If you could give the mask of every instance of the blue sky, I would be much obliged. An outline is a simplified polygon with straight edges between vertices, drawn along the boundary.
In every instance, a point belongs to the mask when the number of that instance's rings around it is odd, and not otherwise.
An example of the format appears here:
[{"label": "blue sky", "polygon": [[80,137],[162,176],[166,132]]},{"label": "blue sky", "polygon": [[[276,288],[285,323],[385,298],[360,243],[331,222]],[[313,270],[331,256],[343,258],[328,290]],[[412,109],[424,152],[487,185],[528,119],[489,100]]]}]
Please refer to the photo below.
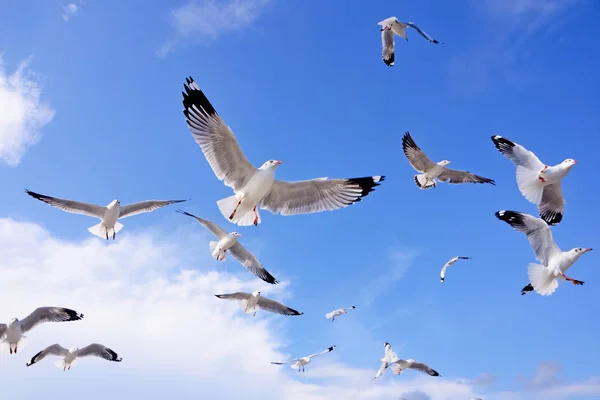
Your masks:
[{"label": "blue sky", "polygon": [[[486,399],[600,398],[595,346],[600,275],[596,251],[580,258],[570,275],[587,283],[582,287],[562,284],[553,296],[518,295],[527,282],[526,265],[535,258],[524,236],[493,217],[496,210],[509,209],[536,214],[536,210],[517,190],[512,164],[494,149],[490,135],[500,134],[533,150],[546,163],[555,164],[570,156],[580,162],[562,183],[567,201],[564,221],[552,231],[560,247],[598,247],[594,175],[595,150],[600,144],[600,57],[596,51],[600,5],[590,0],[511,0],[390,2],[240,0],[173,2],[170,7],[160,1],[64,3],[38,0],[3,4],[0,19],[0,183],[1,258],[11,260],[0,268],[10,278],[0,281],[0,321],[27,314],[31,308],[52,301],[80,305],[89,325],[41,327],[31,335],[32,347],[67,338],[122,344],[125,362],[118,366],[86,360],[64,376],[49,363],[26,369],[23,364],[38,349],[29,348],[17,357],[0,355],[0,372],[16,379],[98,386],[93,374],[100,373],[124,395],[176,390],[229,398],[243,392],[247,398],[331,399],[355,395],[359,398],[459,399],[477,394]],[[285,217],[263,212],[260,227],[238,228],[224,220],[214,203],[232,192],[217,180],[190,134],[182,114],[181,91],[187,75],[191,75],[235,133],[248,159],[257,166],[270,158],[286,160],[277,172],[280,180],[387,175],[386,181],[358,205],[330,213]],[[199,225],[168,208],[127,220],[117,242],[105,243],[86,232],[93,219],[63,213],[25,196],[23,189],[105,205],[115,198],[127,203],[142,200],[192,198],[181,208],[244,234],[242,241],[283,284],[278,288],[267,288],[233,261],[219,263],[209,257],[208,236]],[[430,157],[496,180],[497,185],[439,185],[435,190],[419,191],[412,179],[414,173],[401,151],[401,136],[407,130]],[[306,314],[299,318],[242,315],[234,304],[221,304],[210,296],[220,290],[253,290],[258,287]],[[445,45],[432,45],[410,30],[408,43],[397,39],[395,68],[382,64],[379,21],[392,15],[414,22]],[[177,307],[182,318],[194,318],[184,338],[177,338],[176,346],[199,351],[193,362],[182,351],[150,356],[142,347],[162,343],[160,335],[149,333],[158,322],[169,318],[169,307]],[[387,340],[401,357],[424,361],[443,374],[442,380],[408,374],[371,381]],[[320,351],[334,343],[337,350],[307,366],[304,376],[267,362]],[[122,321],[134,314],[145,339],[135,342],[122,330],[99,326],[112,318]],[[356,303],[360,308],[332,324],[323,317],[326,311]],[[474,257],[450,268],[444,286],[439,283],[440,267],[454,254]],[[39,389],[30,388],[20,398],[33,398]],[[42,275],[37,295],[28,289]],[[229,382],[246,382],[246,389],[230,387]],[[54,279],[62,285],[59,291],[45,283]],[[114,292],[119,283],[135,289]]]}]

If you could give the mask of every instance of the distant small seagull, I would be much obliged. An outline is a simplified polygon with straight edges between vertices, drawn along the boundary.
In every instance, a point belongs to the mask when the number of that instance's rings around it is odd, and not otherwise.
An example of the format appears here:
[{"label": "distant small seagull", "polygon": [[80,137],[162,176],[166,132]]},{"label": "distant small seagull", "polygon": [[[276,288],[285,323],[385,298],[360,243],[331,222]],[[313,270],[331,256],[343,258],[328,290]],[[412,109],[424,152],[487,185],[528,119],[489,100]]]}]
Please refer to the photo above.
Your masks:
[{"label": "distant small seagull", "polygon": [[220,299],[233,300],[239,300],[245,313],[252,312],[255,317],[257,307],[265,311],[291,316],[302,315],[303,313],[286,306],[278,302],[261,296],[260,290],[252,293],[238,292],[227,294],[214,295]]},{"label": "distant small seagull", "polygon": [[[541,295],[547,296],[552,294],[558,286],[558,278],[571,281],[574,285],[583,285],[584,282],[566,276],[565,272],[578,260],[580,256],[592,250],[591,248],[574,248],[566,252],[561,251],[559,247],[554,242],[550,226],[543,220],[527,214],[514,211],[501,210],[495,213],[496,217],[512,226],[515,230],[525,233],[535,253],[537,260],[543,265],[530,263],[528,267],[528,276],[533,289]],[[527,286],[523,289],[526,293]]]},{"label": "distant small seagull", "polygon": [[218,241],[210,241],[209,246],[213,257],[220,261],[225,260],[227,251],[248,270],[267,283],[275,284],[279,283],[262,265],[255,256],[242,246],[238,241],[241,234],[234,232],[228,233],[215,223],[211,221],[203,219],[194,215],[181,210],[176,210],[176,212],[195,218],[198,222],[206,228],[220,240]]},{"label": "distant small seagull", "polygon": [[310,180],[290,182],[275,180],[275,170],[283,162],[279,160],[268,160],[258,170],[247,160],[240,147],[234,134],[217,113],[210,102],[190,76],[184,85],[183,102],[185,116],[193,137],[201,149],[218,179],[234,190],[235,195],[217,201],[218,208],[225,218],[240,226],[258,225],[261,221],[258,208],[266,209],[275,214],[287,215],[305,214],[337,210],[358,202],[382,182],[386,176],[374,176],[358,178],[340,179],[319,178]]},{"label": "distant small seagull", "polygon": [[551,225],[559,224],[563,217],[565,202],[561,188],[561,181],[570,171],[577,162],[569,158],[554,166],[549,166],[542,163],[536,155],[522,146],[499,135],[493,135],[491,138],[498,151],[511,160],[516,167],[516,177],[519,190],[526,199],[538,206],[539,214],[544,221]]},{"label": "distant small seagull", "polygon": [[382,34],[382,58],[385,64],[389,66],[393,66],[395,61],[394,40],[394,34],[402,37],[408,42],[405,31],[406,26],[414,29],[426,39],[435,44],[444,44],[431,37],[411,22],[401,22],[395,17],[390,17],[382,21],[378,22],[378,25],[382,26],[381,30]]},{"label": "distant small seagull", "polygon": [[63,371],[68,370],[77,363],[77,359],[88,356],[94,356],[115,362],[121,362],[122,358],[114,351],[100,344],[94,343],[80,349],[78,348],[66,349],[58,344],[52,345],[34,355],[30,361],[25,366],[30,366],[42,360],[48,355],[54,355],[64,357],[55,363],[56,366],[63,369]]},{"label": "distant small seagull", "polygon": [[445,279],[445,276],[447,268],[455,263],[457,260],[462,259],[471,259],[471,257],[455,256],[446,263],[443,267],[440,274],[441,278],[441,283],[443,283]]},{"label": "distant small seagull", "polygon": [[391,366],[393,374],[400,375],[404,370],[409,369],[416,370],[422,372],[431,376],[441,376],[439,373],[425,364],[416,362],[414,359],[410,359],[406,360],[399,359],[393,362]]},{"label": "distant small seagull", "polygon": [[489,183],[495,185],[494,180],[473,174],[467,171],[462,171],[450,169],[445,167],[451,162],[446,160],[434,163],[416,144],[407,130],[402,139],[403,151],[411,165],[414,169],[422,174],[414,175],[414,180],[417,186],[421,189],[427,189],[432,187],[436,187],[436,179],[447,182],[451,184],[474,183]]},{"label": "distant small seagull", "polygon": [[18,346],[22,338],[27,338],[23,335],[41,323],[50,322],[63,322],[81,320],[83,315],[71,309],[59,307],[39,307],[28,316],[22,320],[14,318],[7,324],[0,324],[0,343],[8,343],[10,354],[17,353]]},{"label": "distant small seagull", "polygon": [[399,359],[396,353],[392,351],[392,347],[390,343],[386,342],[384,344],[384,357],[379,360],[381,364],[373,379],[374,380],[381,376],[390,365],[394,362]]},{"label": "distant small seagull", "polygon": [[331,319],[333,323],[336,317],[337,317],[347,313],[349,311],[356,308],[358,306],[354,305],[353,306],[346,308],[341,308],[333,311],[326,314],[325,315],[327,319]]},{"label": "distant small seagull", "polygon": [[283,365],[289,363],[295,363],[290,366],[293,369],[298,369],[298,372],[302,371],[303,373],[305,370],[305,365],[311,362],[312,358],[324,354],[331,352],[336,346],[334,345],[323,351],[322,352],[303,357],[283,362],[270,362],[273,364],[279,365]]},{"label": "distant small seagull", "polygon": [[121,207],[119,200],[114,200],[105,207],[71,200],[57,198],[33,192],[26,189],[27,194],[45,203],[69,213],[80,214],[98,218],[102,221],[98,224],[87,229],[89,232],[98,237],[109,239],[109,233],[115,239],[116,235],[124,226],[116,220],[143,213],[147,213],[168,205],[183,202],[188,200],[151,200],[134,203]]}]

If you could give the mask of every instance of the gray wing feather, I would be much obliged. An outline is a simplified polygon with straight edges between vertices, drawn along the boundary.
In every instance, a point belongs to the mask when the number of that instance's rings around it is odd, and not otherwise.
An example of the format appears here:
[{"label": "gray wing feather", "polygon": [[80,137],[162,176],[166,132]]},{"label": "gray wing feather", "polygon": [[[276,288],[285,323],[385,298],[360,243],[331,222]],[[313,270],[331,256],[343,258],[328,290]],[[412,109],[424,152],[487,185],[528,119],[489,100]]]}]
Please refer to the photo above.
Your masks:
[{"label": "gray wing feather", "polygon": [[534,153],[528,150],[521,145],[499,135],[493,135],[491,138],[498,151],[510,160],[516,167],[521,166],[530,170],[542,170],[545,166]]},{"label": "gray wing feather", "polygon": [[94,217],[102,219],[106,210],[106,207],[66,199],[62,199],[49,196],[30,191],[26,189],[26,193],[32,197],[52,206],[60,209],[66,212]]},{"label": "gray wing feather", "polygon": [[395,62],[395,51],[394,40],[395,40],[393,31],[389,29],[381,31],[382,37],[382,58],[385,64],[389,66],[393,66]]},{"label": "gray wing feather", "polygon": [[562,216],[564,212],[565,200],[562,193],[560,180],[559,182],[545,186],[543,190],[542,199],[538,208],[541,218],[550,224],[554,225],[558,223],[562,220]]},{"label": "gray wing feather", "polygon": [[495,185],[495,181],[491,179],[476,175],[467,171],[461,171],[452,169],[444,168],[443,172],[438,176],[438,180],[447,182],[452,184],[475,183],[489,183]]},{"label": "gray wing feather", "polygon": [[417,370],[427,374],[431,376],[439,376],[439,373],[428,366],[422,363],[418,363],[414,362],[409,368],[410,369]]},{"label": "gray wing feather", "polygon": [[227,232],[223,230],[220,226],[213,222],[208,220],[203,219],[194,215],[181,210],[176,210],[176,212],[189,216],[196,219],[197,221],[207,229],[220,240],[227,235]]},{"label": "gray wing feather", "polygon": [[257,304],[261,309],[283,315],[302,315],[303,313],[297,311],[280,303],[273,300],[262,297],[260,297]]},{"label": "gray wing feather", "polygon": [[402,139],[403,151],[409,162],[413,168],[419,172],[423,173],[428,171],[436,165],[418,146],[413,139],[408,131],[406,131]]},{"label": "gray wing feather", "polygon": [[64,348],[58,344],[54,344],[49,346],[43,350],[34,355],[30,361],[25,366],[30,366],[44,359],[47,355],[66,356],[69,352],[69,350]]},{"label": "gray wing feather", "polygon": [[251,294],[242,292],[233,292],[235,293],[226,294],[214,295],[217,297],[221,299],[232,300],[248,300],[251,296]]},{"label": "gray wing feather", "polygon": [[414,29],[426,39],[431,42],[437,44],[442,44],[442,42],[437,41],[439,40],[434,39],[422,30],[412,22],[407,22],[406,25]]},{"label": "gray wing feather", "polygon": [[328,353],[332,351],[335,347],[336,346],[332,346],[327,349],[321,352],[309,355],[308,357],[311,358]]},{"label": "gray wing feather", "polygon": [[237,242],[228,250],[234,258],[240,262],[243,266],[265,282],[273,284],[279,283],[262,265],[253,254],[246,249],[238,242]]},{"label": "gray wing feather", "polygon": [[201,149],[218,179],[223,181],[225,185],[232,188],[236,191],[243,187],[257,170],[247,159],[241,149],[234,134],[221,118],[207,98],[190,76],[184,85],[183,99],[184,113],[188,125],[194,139]]},{"label": "gray wing feather", "polygon": [[104,359],[110,361],[119,362],[123,359],[115,352],[111,349],[97,343],[94,343],[82,348],[77,351],[77,357],[96,356]]},{"label": "gray wing feather", "polygon": [[63,322],[79,320],[83,318],[83,315],[71,309],[59,307],[39,307],[20,322],[22,332],[25,333],[41,323],[50,322]]},{"label": "gray wing feather", "polygon": [[266,209],[274,214],[289,215],[315,213],[325,211],[331,211],[346,207],[359,201],[370,192],[384,180],[385,176],[375,176],[362,178],[334,179],[321,178],[309,180],[290,182],[275,180],[270,191],[261,201],[260,207]]},{"label": "gray wing feather", "polygon": [[188,201],[186,200],[148,200],[144,201],[130,204],[124,206],[120,208],[120,212],[119,219],[121,219],[132,216],[153,211],[160,208],[173,204]]}]

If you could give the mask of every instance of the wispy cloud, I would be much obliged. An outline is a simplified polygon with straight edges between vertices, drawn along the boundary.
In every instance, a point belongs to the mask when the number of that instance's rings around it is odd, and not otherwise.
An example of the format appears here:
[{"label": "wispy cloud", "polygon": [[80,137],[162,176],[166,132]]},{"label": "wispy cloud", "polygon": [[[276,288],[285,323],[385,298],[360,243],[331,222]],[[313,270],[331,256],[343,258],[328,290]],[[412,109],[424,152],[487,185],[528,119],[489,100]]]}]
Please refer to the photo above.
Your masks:
[{"label": "wispy cloud", "polygon": [[38,142],[41,137],[41,129],[53,119],[55,112],[49,104],[41,101],[42,91],[40,77],[29,69],[30,58],[23,60],[13,73],[7,73],[0,53],[0,159],[12,167],[18,165],[28,147]]},{"label": "wispy cloud", "polygon": [[521,68],[528,56],[527,45],[531,36],[543,30],[550,32],[554,30],[559,23],[563,23],[561,18],[566,11],[581,2],[581,0],[473,0],[473,5],[478,17],[485,21],[488,28],[481,47],[453,57],[450,62],[450,75],[453,86],[467,93],[479,93],[487,91],[496,82],[516,86],[521,86],[530,78]]},{"label": "wispy cloud", "polygon": [[156,52],[158,56],[163,57],[173,50],[182,40],[195,42],[213,40],[223,33],[246,29],[259,17],[271,0],[224,0],[220,1],[210,0],[192,0],[182,6],[171,10],[169,17],[174,30],[173,38],[165,41]]},{"label": "wispy cloud", "polygon": [[80,11],[80,7],[78,4],[72,3],[68,3],[67,5],[63,4],[61,5],[62,13],[62,17],[64,21],[68,21],[70,18],[75,16]]}]

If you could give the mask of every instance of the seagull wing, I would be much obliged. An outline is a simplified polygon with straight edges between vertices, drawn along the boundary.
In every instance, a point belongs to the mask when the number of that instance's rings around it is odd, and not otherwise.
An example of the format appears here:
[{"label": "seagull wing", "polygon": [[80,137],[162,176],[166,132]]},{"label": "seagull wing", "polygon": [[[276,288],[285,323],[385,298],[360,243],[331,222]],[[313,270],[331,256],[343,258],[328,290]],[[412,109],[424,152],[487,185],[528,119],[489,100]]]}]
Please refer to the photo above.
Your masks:
[{"label": "seagull wing", "polygon": [[384,347],[384,359],[388,361],[388,362],[390,361],[393,354],[396,354],[392,351],[392,347],[391,344],[387,343],[386,343]]},{"label": "seagull wing", "polygon": [[59,307],[39,307],[32,312],[29,316],[20,321],[21,329],[23,333],[27,332],[39,324],[47,322],[63,322],[81,320],[83,315],[71,309]]},{"label": "seagull wing", "polygon": [[30,366],[36,363],[41,361],[43,359],[48,355],[54,355],[63,357],[69,354],[69,350],[64,348],[58,344],[54,344],[49,346],[43,350],[34,355],[28,363],[26,363],[26,366]]},{"label": "seagull wing", "polygon": [[286,306],[276,301],[269,299],[265,298],[261,296],[259,299],[257,304],[261,309],[283,315],[302,315],[303,313]]},{"label": "seagull wing", "polygon": [[420,371],[427,374],[431,376],[440,376],[440,374],[439,373],[428,366],[422,363],[418,363],[417,362],[413,363],[407,368]]},{"label": "seagull wing", "polygon": [[548,266],[549,259],[561,252],[560,248],[554,242],[550,226],[544,221],[528,214],[512,211],[501,210],[495,213],[496,217],[512,226],[517,231],[525,233],[535,253],[536,257],[543,265]]},{"label": "seagull wing", "polygon": [[495,185],[495,181],[494,180],[477,175],[471,173],[467,171],[462,171],[444,168],[443,172],[438,176],[438,180],[450,183],[451,184],[474,183],[489,183]]},{"label": "seagull wing", "polygon": [[221,118],[207,98],[190,76],[184,85],[185,93],[182,92],[183,96],[184,115],[193,137],[196,142],[200,147],[218,179],[223,181],[225,185],[236,191],[243,187],[257,170],[247,159],[241,149],[234,134]]},{"label": "seagull wing", "polygon": [[308,358],[311,358],[328,353],[332,351],[335,347],[336,346],[332,346],[321,352],[309,355]]},{"label": "seagull wing", "polygon": [[382,375],[388,367],[389,365],[388,363],[384,361],[385,362],[381,362],[381,364],[376,374],[373,379],[376,379]]},{"label": "seagull wing", "polygon": [[385,29],[381,31],[382,45],[382,58],[384,63],[390,67],[394,65],[395,61],[395,48],[394,40],[395,40],[393,31],[390,29]]},{"label": "seagull wing", "polygon": [[541,203],[538,208],[541,218],[549,224],[554,225],[560,223],[563,217],[565,202],[561,188],[561,181],[544,186]]},{"label": "seagull wing", "polygon": [[405,24],[410,27],[414,29],[426,39],[431,42],[437,44],[442,44],[444,43],[437,41],[439,40],[434,39],[422,30],[412,22],[406,22]]},{"label": "seagull wing", "polygon": [[373,191],[376,186],[385,179],[385,175],[368,177],[343,179],[333,179],[321,178],[309,180],[291,182],[275,180],[269,193],[262,200],[259,206],[275,214],[290,215],[314,213],[325,211],[331,211],[346,207],[359,201]]},{"label": "seagull wing", "polygon": [[230,254],[237,260],[247,269],[264,281],[271,284],[275,284],[279,283],[262,265],[253,254],[246,249],[237,241],[233,246],[229,248]]},{"label": "seagull wing", "polygon": [[82,348],[77,351],[77,357],[81,357],[92,356],[99,357],[109,361],[120,362],[123,360],[116,352],[109,348],[108,348],[101,344],[95,343],[94,343]]},{"label": "seagull wing", "polygon": [[251,294],[242,292],[233,292],[235,293],[226,294],[214,295],[217,297],[221,299],[232,300],[248,300],[251,296]]},{"label": "seagull wing", "polygon": [[144,201],[130,204],[124,206],[120,208],[120,212],[119,219],[121,219],[135,215],[150,212],[163,207],[173,204],[188,201],[186,200],[148,200]]},{"label": "seagull wing", "polygon": [[406,131],[402,139],[402,144],[404,153],[412,167],[419,172],[423,173],[428,171],[436,165],[418,146],[414,141],[409,132]]},{"label": "seagull wing", "polygon": [[440,272],[441,282],[444,282],[445,277],[447,268],[451,265],[450,262],[447,262],[443,267]]},{"label": "seagull wing", "polygon": [[27,194],[54,207],[56,207],[66,212],[90,216],[102,219],[106,211],[106,207],[66,199],[62,199],[49,196],[30,191],[26,189]]},{"label": "seagull wing", "polygon": [[223,230],[220,226],[213,222],[208,220],[203,219],[194,215],[181,210],[176,210],[176,212],[189,216],[196,219],[197,221],[207,229],[220,240],[227,235],[227,232]]},{"label": "seagull wing", "polygon": [[283,362],[271,362],[271,364],[280,365],[282,365],[298,361],[301,359],[299,358],[295,358],[297,359],[290,360]]},{"label": "seagull wing", "polygon": [[498,135],[493,135],[491,138],[495,146],[498,150],[501,153],[506,157],[511,160],[516,167],[520,166],[530,170],[542,170],[545,166],[534,153],[528,150],[522,146],[503,137]]}]

